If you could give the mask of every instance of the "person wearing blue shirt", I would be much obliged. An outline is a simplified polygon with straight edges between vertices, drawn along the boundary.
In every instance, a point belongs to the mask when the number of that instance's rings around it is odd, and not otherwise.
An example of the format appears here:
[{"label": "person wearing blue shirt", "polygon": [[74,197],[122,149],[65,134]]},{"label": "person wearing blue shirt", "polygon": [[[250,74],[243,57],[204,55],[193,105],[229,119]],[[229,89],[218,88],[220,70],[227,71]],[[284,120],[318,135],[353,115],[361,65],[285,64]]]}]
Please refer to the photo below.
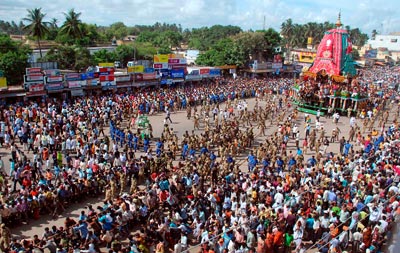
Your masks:
[{"label": "person wearing blue shirt", "polygon": [[79,231],[81,236],[81,238],[86,238],[88,234],[89,230],[88,229],[88,224],[83,220],[79,220],[79,222],[78,226],[75,227],[75,231]]},{"label": "person wearing blue shirt", "polygon": [[293,156],[289,161],[288,166],[289,170],[290,169],[296,164],[296,161]]},{"label": "person wearing blue shirt", "polygon": [[186,160],[186,158],[188,151],[189,145],[186,143],[185,142],[182,148],[182,152],[181,154],[182,160]]},{"label": "person wearing blue shirt", "polygon": [[351,147],[352,147],[352,143],[351,145],[349,142],[348,140],[344,146],[344,156],[347,156],[349,152]]},{"label": "person wearing blue shirt", "polygon": [[136,152],[138,148],[138,144],[139,138],[136,134],[134,134],[133,139],[133,147],[135,152]]},{"label": "person wearing blue shirt", "polygon": [[157,157],[161,156],[161,154],[163,143],[161,140],[158,140],[156,143],[156,153]]},{"label": "person wearing blue shirt", "polygon": [[147,153],[148,149],[149,149],[150,141],[147,137],[145,137],[143,143],[144,152]]},{"label": "person wearing blue shirt", "polygon": [[200,154],[204,154],[208,152],[208,149],[204,146],[203,146],[200,151]]},{"label": "person wearing blue shirt", "polygon": [[257,161],[254,155],[252,154],[254,153],[250,153],[248,156],[247,161],[248,159],[248,171],[251,172],[253,171],[257,164]]},{"label": "person wearing blue shirt", "polygon": [[317,161],[313,155],[312,157],[307,160],[307,163],[311,166],[315,166],[317,162]]}]

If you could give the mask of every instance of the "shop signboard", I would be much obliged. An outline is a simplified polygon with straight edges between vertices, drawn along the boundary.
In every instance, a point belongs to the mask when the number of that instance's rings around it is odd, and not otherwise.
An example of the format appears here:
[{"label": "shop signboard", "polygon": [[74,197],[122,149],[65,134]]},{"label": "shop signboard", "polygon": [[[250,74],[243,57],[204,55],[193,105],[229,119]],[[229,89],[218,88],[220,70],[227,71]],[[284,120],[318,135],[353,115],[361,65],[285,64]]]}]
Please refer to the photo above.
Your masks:
[{"label": "shop signboard", "polygon": [[29,86],[29,90],[30,92],[34,92],[43,91],[45,87],[43,83],[38,83],[40,84],[34,84]]},{"label": "shop signboard", "polygon": [[79,73],[69,73],[65,75],[65,80],[68,81],[75,81],[82,80],[79,78],[81,78]]},{"label": "shop signboard", "polygon": [[176,78],[184,78],[184,70],[182,69],[175,69],[171,70],[171,77],[175,79]]},{"label": "shop signboard", "polygon": [[210,69],[208,68],[203,68],[201,69],[200,70],[200,75],[209,75],[210,71]]},{"label": "shop signboard", "polygon": [[152,80],[156,79],[156,73],[144,73],[143,75],[142,73],[143,80]]},{"label": "shop signboard", "polygon": [[63,76],[61,75],[57,76],[46,76],[46,83],[62,82],[63,80]]},{"label": "shop signboard", "polygon": [[68,81],[68,88],[81,88],[81,87],[86,85],[86,80],[82,80],[84,81]]},{"label": "shop signboard", "polygon": [[62,83],[48,83],[50,84],[46,84],[46,89],[50,91],[50,90],[54,91],[52,90],[62,90],[64,87]]},{"label": "shop signboard", "polygon": [[144,66],[142,65],[138,65],[134,66],[128,67],[128,73],[143,73],[144,71]]},{"label": "shop signboard", "polygon": [[221,72],[221,70],[219,69],[210,69],[209,74],[211,76],[220,76]]},{"label": "shop signboard", "polygon": [[168,59],[168,64],[172,65],[177,64],[186,65],[187,63],[186,59],[184,58],[170,58],[172,59]]},{"label": "shop signboard", "polygon": [[25,77],[25,82],[41,81],[45,80],[44,79],[44,75],[41,73],[33,73],[31,74],[23,76]]},{"label": "shop signboard", "polygon": [[153,60],[154,63],[168,63],[169,55],[167,54],[156,54],[158,55],[154,55]]},{"label": "shop signboard", "polygon": [[35,67],[33,68],[26,68],[26,75],[29,75],[34,74],[41,73],[41,71],[42,71],[40,67]]},{"label": "shop signboard", "polygon": [[154,63],[153,65],[154,69],[167,69],[168,67],[168,63]]},{"label": "shop signboard", "polygon": [[6,77],[0,77],[0,88],[1,90],[6,89],[7,89],[7,81]]}]

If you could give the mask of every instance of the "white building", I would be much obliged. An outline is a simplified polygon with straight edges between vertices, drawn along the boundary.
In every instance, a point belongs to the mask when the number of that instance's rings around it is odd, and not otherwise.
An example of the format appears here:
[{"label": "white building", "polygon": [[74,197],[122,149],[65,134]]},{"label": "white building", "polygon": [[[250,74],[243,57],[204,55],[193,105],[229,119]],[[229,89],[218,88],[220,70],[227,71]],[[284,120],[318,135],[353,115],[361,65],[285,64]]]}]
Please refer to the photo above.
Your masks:
[{"label": "white building", "polygon": [[390,51],[400,51],[400,35],[376,35],[375,39],[370,39],[367,44],[369,44],[370,45],[372,49],[385,48],[387,48],[389,52]]}]

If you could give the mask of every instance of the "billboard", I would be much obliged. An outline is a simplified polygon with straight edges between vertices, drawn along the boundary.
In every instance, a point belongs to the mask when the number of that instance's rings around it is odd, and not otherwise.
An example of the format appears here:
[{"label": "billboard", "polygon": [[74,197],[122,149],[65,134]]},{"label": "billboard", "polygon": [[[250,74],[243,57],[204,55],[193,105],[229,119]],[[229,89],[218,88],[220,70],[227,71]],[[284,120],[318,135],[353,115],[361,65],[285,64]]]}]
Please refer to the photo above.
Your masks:
[{"label": "billboard", "polygon": [[134,66],[128,67],[128,73],[143,73],[144,71],[144,66],[142,65],[138,65]]},{"label": "billboard", "polygon": [[158,55],[154,55],[153,59],[154,63],[168,63],[169,55],[167,54],[156,54]]},{"label": "billboard", "polygon": [[99,63],[98,66],[101,67],[109,67],[114,68],[114,63]]},{"label": "billboard", "polygon": [[221,70],[219,69],[210,69],[209,74],[211,76],[220,76],[221,72]]},{"label": "billboard", "polygon": [[144,73],[151,73],[155,72],[155,69],[150,67],[144,69]]},{"label": "billboard", "polygon": [[171,58],[169,59],[168,60],[168,64],[172,65],[175,64],[185,64],[186,66],[187,62],[185,58]]},{"label": "billboard", "polygon": [[109,81],[114,81],[115,77],[114,79],[114,75],[103,75],[99,76],[99,78],[100,82]]},{"label": "billboard", "polygon": [[109,87],[116,86],[116,82],[114,81],[103,81],[105,82],[100,82],[102,87]]},{"label": "billboard", "polygon": [[29,86],[29,91],[32,92],[43,91],[45,87],[43,83],[39,83],[41,84],[34,84]]},{"label": "billboard", "polygon": [[46,87],[47,90],[60,90],[64,88],[62,83],[49,83],[51,84],[47,84]]},{"label": "billboard", "polygon": [[41,73],[41,68],[39,67],[36,67],[32,68],[26,68],[26,75],[36,74],[37,73]]},{"label": "billboard", "polygon": [[299,60],[300,62],[313,63],[315,58],[316,58],[316,53],[314,52],[300,52],[299,55]]},{"label": "billboard", "polygon": [[371,50],[366,50],[364,57],[369,59],[373,59],[377,57],[377,49],[373,49]]},{"label": "billboard", "polygon": [[68,88],[81,88],[82,86],[86,86],[87,83],[85,79],[84,81],[68,81]]},{"label": "billboard", "polygon": [[81,77],[79,73],[69,73],[65,75],[65,80],[68,81],[75,81],[80,80]]},{"label": "billboard", "polygon": [[44,75],[41,73],[32,73],[28,75],[23,76],[25,77],[25,81],[27,82],[38,81],[43,81],[44,79]]},{"label": "billboard", "polygon": [[7,79],[4,77],[0,77],[0,89],[6,89],[7,87]]},{"label": "billboard", "polygon": [[171,70],[171,77],[174,78],[184,78],[184,69],[175,69]]},{"label": "billboard", "polygon": [[48,70],[44,70],[45,75],[48,76],[61,76],[61,73],[59,69],[46,69]]},{"label": "billboard", "polygon": [[46,76],[46,83],[61,82],[63,81],[63,76],[59,75],[60,76]]},{"label": "billboard", "polygon": [[135,81],[143,81],[143,74],[139,73],[136,73],[135,76]]},{"label": "billboard", "polygon": [[200,69],[200,75],[208,75],[210,73],[210,69],[206,68],[202,68],[204,69]]},{"label": "billboard", "polygon": [[153,73],[146,73],[142,74],[143,81],[144,80],[152,80],[156,79],[156,74],[155,72]]},{"label": "billboard", "polygon": [[167,69],[168,67],[168,63],[154,63],[153,65],[154,69]]}]

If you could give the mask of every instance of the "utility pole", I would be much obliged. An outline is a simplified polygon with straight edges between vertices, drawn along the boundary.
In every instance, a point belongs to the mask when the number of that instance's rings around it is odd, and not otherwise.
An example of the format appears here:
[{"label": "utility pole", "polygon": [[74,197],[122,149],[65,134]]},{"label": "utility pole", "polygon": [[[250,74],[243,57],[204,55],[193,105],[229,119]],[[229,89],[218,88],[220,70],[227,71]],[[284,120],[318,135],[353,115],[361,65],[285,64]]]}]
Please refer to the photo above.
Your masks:
[{"label": "utility pole", "polygon": [[264,14],[263,21],[263,31],[265,31],[266,22],[266,18]]}]

